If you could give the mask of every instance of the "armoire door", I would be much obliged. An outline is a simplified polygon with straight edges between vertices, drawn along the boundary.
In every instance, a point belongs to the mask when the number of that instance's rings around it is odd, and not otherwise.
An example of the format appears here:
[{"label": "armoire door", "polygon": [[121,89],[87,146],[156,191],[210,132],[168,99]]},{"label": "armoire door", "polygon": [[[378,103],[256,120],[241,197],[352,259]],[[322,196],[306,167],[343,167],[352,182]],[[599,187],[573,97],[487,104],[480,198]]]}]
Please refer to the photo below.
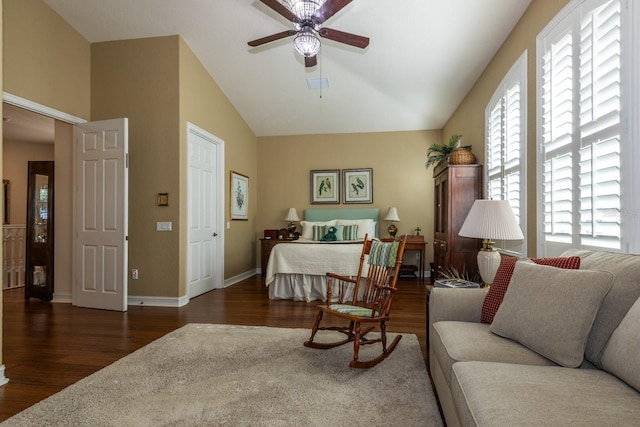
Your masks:
[{"label": "armoire door", "polygon": [[29,161],[28,166],[26,247],[25,299],[28,300],[33,297],[49,301],[53,299],[54,284],[54,161]]}]

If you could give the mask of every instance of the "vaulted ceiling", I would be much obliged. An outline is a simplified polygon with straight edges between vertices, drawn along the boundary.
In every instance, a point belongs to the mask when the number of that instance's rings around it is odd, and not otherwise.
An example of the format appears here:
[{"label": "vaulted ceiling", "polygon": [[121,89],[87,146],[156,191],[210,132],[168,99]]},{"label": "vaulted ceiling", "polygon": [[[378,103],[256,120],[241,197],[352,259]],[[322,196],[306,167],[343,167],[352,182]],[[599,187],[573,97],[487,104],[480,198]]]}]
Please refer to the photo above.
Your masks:
[{"label": "vaulted ceiling", "polygon": [[[369,37],[370,45],[363,50],[323,38],[316,67],[305,68],[303,58],[294,52],[291,36],[256,48],[248,46],[248,41],[293,28],[291,23],[257,0],[43,0],[90,42],[97,42],[180,34],[257,136],[440,129],[462,100],[529,5],[530,0],[354,0],[323,24],[327,27]],[[307,79],[327,78],[329,87],[321,90],[308,88]]]}]

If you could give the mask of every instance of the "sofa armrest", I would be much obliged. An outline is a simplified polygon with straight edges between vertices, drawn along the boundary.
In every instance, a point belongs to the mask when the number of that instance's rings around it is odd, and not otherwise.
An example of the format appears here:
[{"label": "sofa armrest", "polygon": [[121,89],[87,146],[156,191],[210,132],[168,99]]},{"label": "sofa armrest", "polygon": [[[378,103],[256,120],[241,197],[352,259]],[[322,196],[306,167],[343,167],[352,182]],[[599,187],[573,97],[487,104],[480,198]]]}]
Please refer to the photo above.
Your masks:
[{"label": "sofa armrest", "polygon": [[482,308],[487,291],[486,289],[463,289],[433,288],[430,293],[429,298],[429,323],[432,324],[439,321],[466,321],[479,323],[481,319]]}]

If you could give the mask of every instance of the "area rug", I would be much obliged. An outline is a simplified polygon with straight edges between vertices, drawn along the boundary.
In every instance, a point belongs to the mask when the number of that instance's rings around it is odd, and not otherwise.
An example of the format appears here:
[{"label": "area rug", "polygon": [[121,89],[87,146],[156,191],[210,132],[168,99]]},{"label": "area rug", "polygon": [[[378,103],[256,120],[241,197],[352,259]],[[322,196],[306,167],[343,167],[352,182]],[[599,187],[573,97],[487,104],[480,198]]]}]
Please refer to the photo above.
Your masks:
[{"label": "area rug", "polygon": [[[309,349],[302,344],[309,336],[309,330],[208,324],[189,324],[172,332],[5,421],[2,426],[218,426],[378,426],[385,425],[410,426],[441,426],[442,423],[416,336],[406,333],[394,352],[380,364],[367,370],[349,369],[348,364],[352,357],[352,345],[330,350]],[[361,350],[361,356],[366,358],[373,345]]]}]

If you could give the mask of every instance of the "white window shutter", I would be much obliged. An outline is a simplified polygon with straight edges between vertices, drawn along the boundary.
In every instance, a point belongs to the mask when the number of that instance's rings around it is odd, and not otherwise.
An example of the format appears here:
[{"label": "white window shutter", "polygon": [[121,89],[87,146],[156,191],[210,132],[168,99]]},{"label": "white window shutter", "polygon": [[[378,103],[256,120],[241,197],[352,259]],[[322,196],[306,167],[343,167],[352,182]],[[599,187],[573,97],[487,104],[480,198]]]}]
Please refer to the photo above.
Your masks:
[{"label": "white window shutter", "polygon": [[621,121],[623,81],[622,58],[623,50],[621,8],[620,0],[592,0],[588,2],[574,1],[568,7],[573,9],[555,22],[539,36],[538,68],[540,76],[539,105],[539,147],[542,166],[538,180],[542,201],[543,238],[538,247],[539,256],[552,256],[570,247],[583,247],[621,250],[624,231],[621,215],[625,201],[621,195],[623,139]]}]

